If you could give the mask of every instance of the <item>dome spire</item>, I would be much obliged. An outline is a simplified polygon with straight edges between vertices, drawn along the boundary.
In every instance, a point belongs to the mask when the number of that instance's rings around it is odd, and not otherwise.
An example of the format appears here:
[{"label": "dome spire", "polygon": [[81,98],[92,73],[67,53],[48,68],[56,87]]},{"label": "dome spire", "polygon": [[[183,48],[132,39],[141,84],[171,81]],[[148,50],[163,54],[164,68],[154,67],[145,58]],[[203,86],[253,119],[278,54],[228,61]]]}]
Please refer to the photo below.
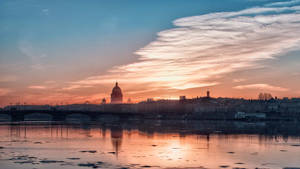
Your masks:
[{"label": "dome spire", "polygon": [[116,80],[115,86],[112,90],[111,97],[111,103],[115,103],[118,104],[122,103],[123,97],[123,95],[121,89],[118,85],[118,83]]}]

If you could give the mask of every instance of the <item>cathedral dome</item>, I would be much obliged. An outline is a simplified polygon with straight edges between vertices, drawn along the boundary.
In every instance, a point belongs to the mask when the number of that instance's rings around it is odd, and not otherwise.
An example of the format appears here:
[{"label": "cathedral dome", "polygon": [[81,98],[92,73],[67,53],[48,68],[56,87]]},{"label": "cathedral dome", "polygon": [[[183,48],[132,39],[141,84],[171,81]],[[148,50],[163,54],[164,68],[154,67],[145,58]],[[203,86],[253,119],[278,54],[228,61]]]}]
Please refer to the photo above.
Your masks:
[{"label": "cathedral dome", "polygon": [[112,90],[112,94],[117,95],[122,95],[122,92],[120,86],[119,88],[117,81],[116,84],[114,88]]},{"label": "cathedral dome", "polygon": [[121,89],[118,85],[118,82],[116,82],[115,86],[112,90],[111,97],[111,103],[122,103],[123,95]]}]

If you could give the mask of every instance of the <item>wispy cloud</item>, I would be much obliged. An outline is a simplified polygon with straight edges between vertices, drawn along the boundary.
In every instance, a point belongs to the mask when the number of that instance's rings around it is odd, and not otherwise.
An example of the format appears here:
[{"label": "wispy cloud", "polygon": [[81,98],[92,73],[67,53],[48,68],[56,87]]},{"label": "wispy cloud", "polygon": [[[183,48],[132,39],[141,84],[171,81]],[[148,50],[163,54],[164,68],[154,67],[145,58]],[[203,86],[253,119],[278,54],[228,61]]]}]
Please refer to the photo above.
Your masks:
[{"label": "wispy cloud", "polygon": [[42,90],[43,89],[47,89],[47,87],[46,86],[36,85],[31,85],[33,86],[28,86],[28,88],[33,89],[37,89]]},{"label": "wispy cloud", "polygon": [[[121,81],[124,84],[140,86],[144,85],[153,89],[166,88],[179,90],[213,85],[223,83],[217,80],[229,73],[249,69],[253,69],[264,66],[261,62],[262,60],[273,59],[277,56],[294,48],[299,48],[300,36],[300,6],[283,6],[289,4],[282,4],[281,7],[257,7],[234,12],[224,12],[181,18],[173,21],[175,28],[166,30],[158,33],[156,40],[135,52],[140,57],[137,62],[112,68],[107,74],[98,76],[89,77],[80,81],[72,82],[69,88],[78,88],[92,85],[107,84],[117,80]],[[268,85],[261,85],[260,87],[268,88]],[[272,88],[283,91],[283,88]]]},{"label": "wispy cloud", "polygon": [[22,54],[30,58],[35,61],[39,59],[40,58],[44,58],[48,56],[46,54],[41,52],[40,49],[35,48],[33,45],[33,44],[26,40],[21,40],[19,43],[19,49]]},{"label": "wispy cloud", "polygon": [[10,93],[13,91],[10,89],[4,88],[0,88],[0,96],[5,96]]},{"label": "wispy cloud", "polygon": [[286,1],[282,2],[284,1],[280,2],[276,2],[265,5],[267,6],[276,6],[274,7],[279,6],[284,6],[291,5],[300,4],[300,0],[292,0],[290,1]]},{"label": "wispy cloud", "polygon": [[48,16],[49,14],[49,9],[45,9],[47,8],[43,9],[42,8],[42,13]]},{"label": "wispy cloud", "polygon": [[75,84],[72,84],[67,87],[63,87],[62,90],[72,90],[82,88],[88,88],[94,86],[92,85],[87,85],[79,84],[73,83]]},{"label": "wispy cloud", "polygon": [[247,84],[249,85],[244,85],[236,86],[233,88],[242,90],[245,89],[251,89],[266,90],[273,91],[284,92],[289,90],[289,89],[277,86],[275,86],[267,84]]},{"label": "wispy cloud", "polygon": [[242,82],[246,80],[247,79],[241,78],[237,78],[239,79],[233,79],[233,82],[236,83]]},{"label": "wispy cloud", "polygon": [[21,40],[19,43],[19,47],[18,45],[19,50],[22,54],[30,59],[32,63],[31,68],[34,69],[40,70],[45,68],[47,66],[41,62],[44,60],[42,59],[47,57],[47,54],[46,54],[39,49],[35,47],[34,47],[32,43],[26,40]]},{"label": "wispy cloud", "polygon": [[45,90],[43,89],[56,90],[60,87],[59,84],[58,85],[55,81],[50,80],[43,82],[39,84],[33,84],[27,87],[30,89]]},{"label": "wispy cloud", "polygon": [[0,82],[15,82],[17,79],[17,77],[13,75],[0,75]]}]

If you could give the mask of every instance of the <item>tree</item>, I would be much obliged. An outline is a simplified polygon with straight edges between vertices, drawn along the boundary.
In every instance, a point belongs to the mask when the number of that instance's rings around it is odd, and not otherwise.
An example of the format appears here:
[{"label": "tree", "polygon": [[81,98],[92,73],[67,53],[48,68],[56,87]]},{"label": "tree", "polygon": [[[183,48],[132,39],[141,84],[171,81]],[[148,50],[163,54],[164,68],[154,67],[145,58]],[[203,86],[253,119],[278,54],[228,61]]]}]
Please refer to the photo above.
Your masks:
[{"label": "tree", "polygon": [[273,98],[271,94],[269,93],[259,93],[258,99],[261,100],[271,100]]}]

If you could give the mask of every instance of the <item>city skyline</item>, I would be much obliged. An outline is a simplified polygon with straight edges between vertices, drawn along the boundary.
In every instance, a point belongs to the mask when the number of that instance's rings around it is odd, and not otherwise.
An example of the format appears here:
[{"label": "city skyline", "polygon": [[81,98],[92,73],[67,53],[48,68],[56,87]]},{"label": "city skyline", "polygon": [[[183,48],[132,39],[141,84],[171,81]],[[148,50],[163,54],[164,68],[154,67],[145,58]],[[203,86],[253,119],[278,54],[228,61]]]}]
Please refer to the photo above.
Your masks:
[{"label": "city skyline", "polygon": [[130,98],[134,102],[144,100],[148,98],[159,98],[163,99],[178,98],[181,94],[190,97],[205,96],[208,89],[212,92],[212,97],[257,98],[260,92],[267,92],[278,97],[300,97],[300,69],[300,0],[281,1],[277,0],[254,0],[198,1],[192,0],[188,3],[178,0],[165,2],[157,1],[148,2],[144,1],[92,1],[88,2],[79,0],[53,3],[32,0],[20,1],[5,0],[0,6],[0,106],[5,106],[15,102],[40,104],[73,103],[82,103],[86,101],[93,103],[101,103],[102,98],[109,98],[114,83],[118,80],[124,95],[124,101]]}]

